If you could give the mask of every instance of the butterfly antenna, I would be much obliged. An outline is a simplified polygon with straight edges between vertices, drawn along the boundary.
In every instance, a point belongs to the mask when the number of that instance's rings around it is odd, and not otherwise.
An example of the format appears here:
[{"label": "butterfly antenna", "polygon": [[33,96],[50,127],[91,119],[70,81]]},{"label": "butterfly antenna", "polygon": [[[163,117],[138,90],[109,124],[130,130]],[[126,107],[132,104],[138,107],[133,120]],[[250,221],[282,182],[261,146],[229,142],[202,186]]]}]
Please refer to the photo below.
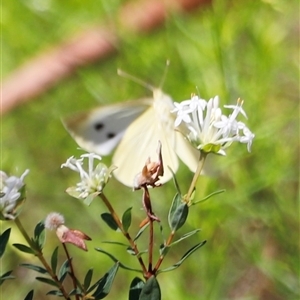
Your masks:
[{"label": "butterfly antenna", "polygon": [[170,60],[167,60],[166,62],[166,66],[164,71],[162,79],[160,83],[159,87],[161,90],[164,83],[169,67],[170,63]]},{"label": "butterfly antenna", "polygon": [[117,69],[117,74],[120,76],[130,79],[135,82],[139,84],[152,91],[154,91],[154,87],[142,80],[134,76],[127,73],[120,69]]}]

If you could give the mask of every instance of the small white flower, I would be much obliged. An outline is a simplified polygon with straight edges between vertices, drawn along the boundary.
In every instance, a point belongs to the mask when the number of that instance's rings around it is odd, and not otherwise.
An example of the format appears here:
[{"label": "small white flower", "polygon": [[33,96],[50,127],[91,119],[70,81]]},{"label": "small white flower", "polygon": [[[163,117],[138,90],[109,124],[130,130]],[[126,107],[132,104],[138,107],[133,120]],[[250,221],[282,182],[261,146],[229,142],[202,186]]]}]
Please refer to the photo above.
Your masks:
[{"label": "small white flower", "polygon": [[9,177],[5,172],[1,171],[0,172],[0,219],[9,220],[13,220],[19,215],[21,206],[25,199],[24,192],[23,188],[25,184],[23,183],[25,177],[29,172],[28,168],[20,177],[12,176]]},{"label": "small white flower", "polygon": [[[100,194],[111,176],[112,168],[108,169],[106,165],[99,163],[94,169],[94,159],[101,160],[100,156],[93,153],[88,153],[80,156],[80,159],[76,159],[72,156],[65,163],[60,166],[62,167],[66,167],[74,171],[79,173],[81,181],[74,186],[66,190],[72,196],[82,199],[86,199],[91,196],[86,203],[90,204],[93,198]],[[88,160],[87,172],[84,167],[84,160],[86,157]]]},{"label": "small white flower", "polygon": [[194,95],[190,100],[186,100],[180,103],[174,103],[175,108],[172,112],[177,114],[175,125],[190,142],[195,148],[205,152],[212,152],[224,155],[226,154],[224,150],[234,142],[246,143],[248,151],[250,152],[252,141],[255,135],[248,129],[244,123],[236,120],[239,114],[241,114],[247,118],[246,114],[242,107],[243,101],[238,100],[237,105],[226,105],[225,108],[233,109],[233,112],[228,116],[222,114],[222,110],[219,106],[219,97],[217,96],[207,101]]}]

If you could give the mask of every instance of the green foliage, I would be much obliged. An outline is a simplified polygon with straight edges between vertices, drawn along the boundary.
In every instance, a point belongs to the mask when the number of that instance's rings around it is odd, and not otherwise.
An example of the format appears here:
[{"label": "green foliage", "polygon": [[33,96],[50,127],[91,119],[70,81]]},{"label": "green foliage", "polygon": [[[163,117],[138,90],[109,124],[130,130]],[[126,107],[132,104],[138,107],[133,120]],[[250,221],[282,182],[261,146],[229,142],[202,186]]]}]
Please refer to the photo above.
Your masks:
[{"label": "green foliage", "polygon": [[117,231],[119,228],[118,224],[116,222],[110,213],[102,213],[101,216],[102,220],[112,229],[115,231]]},{"label": "green foliage", "polygon": [[9,227],[8,229],[3,232],[0,236],[0,258],[2,257],[5,251],[6,246],[9,239],[10,234],[11,230]]},{"label": "green foliage", "polygon": [[116,263],[118,263],[120,268],[122,268],[126,270],[133,271],[141,273],[142,271],[139,269],[132,268],[128,266],[127,266],[122,263],[116,258],[113,255],[106,251],[100,248],[95,248],[95,250],[106,255],[110,258]]},{"label": "green foliage", "polygon": [[58,273],[58,278],[60,282],[64,282],[63,281],[67,275],[70,270],[70,262],[69,260],[65,260],[65,261],[62,265]]},{"label": "green foliage", "polygon": [[132,281],[130,285],[129,296],[128,300],[139,300],[140,295],[143,288],[145,284],[145,282],[141,279],[137,277],[135,277]]},{"label": "green foliage", "polygon": [[143,226],[142,226],[136,235],[134,239],[135,242],[143,233],[148,227],[149,225],[149,223],[147,223]]},{"label": "green foliage", "polygon": [[[35,279],[39,281],[55,287],[59,287],[58,283],[55,281],[51,279],[43,277],[36,277],[37,278]],[[59,291],[56,292],[60,293]],[[52,292],[49,293],[52,294]]]},{"label": "green foliage", "polygon": [[199,243],[194,246],[184,254],[180,260],[172,266],[168,268],[160,270],[159,270],[157,274],[164,272],[172,271],[172,270],[176,269],[192,254],[206,243],[206,241],[202,241],[204,242]]},{"label": "green foliage", "polygon": [[122,222],[124,231],[127,232],[131,224],[132,217],[131,214],[132,207],[131,207],[127,209],[124,213],[122,217]]},{"label": "green foliage", "polygon": [[199,200],[194,201],[193,200],[191,205],[196,205],[194,204],[202,203],[208,200],[212,197],[218,194],[225,192],[224,188],[223,190],[219,190],[212,193]]},{"label": "green foliage", "polygon": [[85,290],[88,290],[89,286],[90,286],[93,274],[93,269],[89,269],[85,276],[83,286]]},{"label": "green foliage", "polygon": [[17,248],[19,250],[25,253],[31,254],[35,255],[35,251],[31,248],[26,245],[22,244],[21,244],[16,243],[12,245]]},{"label": "green foliage", "polygon": [[172,231],[174,232],[176,231],[184,225],[188,216],[189,209],[187,204],[186,203],[182,203],[182,199],[181,195],[177,193],[174,197],[170,208],[168,217],[169,225]]},{"label": "green foliage", "polygon": [[10,274],[14,271],[9,271],[5,273],[0,276],[0,287],[4,281],[8,279],[14,279],[15,277]]},{"label": "green foliage", "polygon": [[37,249],[41,251],[43,249],[46,239],[45,231],[45,227],[43,222],[39,222],[36,226],[34,231],[34,235],[33,242],[36,246],[36,250]]},{"label": "green foliage", "polygon": [[53,252],[51,258],[51,268],[54,274],[56,274],[57,265],[58,261],[58,247],[56,247]]},{"label": "green foliage", "polygon": [[38,266],[31,264],[26,263],[23,263],[19,265],[35,271],[43,274],[48,273],[48,271],[46,269],[39,266]]},{"label": "green foliage", "polygon": [[154,277],[156,276],[151,276],[145,283],[141,291],[140,295],[139,300],[160,300],[161,298],[161,294],[160,287],[156,278]]},{"label": "green foliage", "polygon": [[93,294],[93,297],[95,297],[95,300],[102,299],[106,297],[109,293],[111,289],[112,285],[113,282],[118,270],[120,264],[116,263],[104,276],[100,281],[98,286],[96,290]]},{"label": "green foliage", "polygon": [[24,299],[25,300],[32,300],[34,295],[34,291],[32,289],[26,296]]}]

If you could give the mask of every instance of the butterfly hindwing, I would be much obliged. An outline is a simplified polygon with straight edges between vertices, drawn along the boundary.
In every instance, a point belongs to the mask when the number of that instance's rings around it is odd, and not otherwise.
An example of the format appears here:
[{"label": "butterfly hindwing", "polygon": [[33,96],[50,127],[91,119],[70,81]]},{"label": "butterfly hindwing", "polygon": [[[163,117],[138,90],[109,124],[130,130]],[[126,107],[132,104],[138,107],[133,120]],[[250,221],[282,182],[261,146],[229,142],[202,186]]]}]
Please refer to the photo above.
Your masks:
[{"label": "butterfly hindwing", "polygon": [[[176,145],[175,132],[173,126],[174,122],[173,117],[170,112],[172,108],[172,103],[169,97],[161,93],[161,97],[155,99],[156,103],[149,108],[128,127],[124,135],[113,156],[113,164],[119,168],[113,172],[116,178],[125,185],[132,186],[134,178],[142,169],[148,157],[150,157],[152,162],[158,159],[157,149],[158,145],[158,141],[160,141],[162,145],[162,154],[164,166],[164,175],[160,181],[165,182],[169,180],[172,176],[172,175],[168,167],[170,167],[175,173],[178,167],[178,159],[175,152]],[[165,114],[161,116],[160,111]]]}]

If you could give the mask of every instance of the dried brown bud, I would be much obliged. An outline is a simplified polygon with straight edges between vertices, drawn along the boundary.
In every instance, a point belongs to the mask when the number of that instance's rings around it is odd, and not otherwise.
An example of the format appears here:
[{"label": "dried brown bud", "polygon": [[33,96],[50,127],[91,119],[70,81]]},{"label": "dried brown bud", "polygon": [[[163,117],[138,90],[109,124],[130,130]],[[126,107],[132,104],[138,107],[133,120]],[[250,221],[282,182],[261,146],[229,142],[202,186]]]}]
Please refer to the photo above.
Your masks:
[{"label": "dried brown bud", "polygon": [[144,186],[148,186],[155,187],[162,185],[159,182],[159,177],[163,175],[164,171],[162,158],[161,149],[161,143],[159,140],[157,152],[158,154],[158,161],[156,162],[151,162],[150,158],[147,159],[145,165],[140,173],[137,174],[134,180],[134,190],[140,189]]},{"label": "dried brown bud", "polygon": [[70,243],[86,251],[87,251],[87,248],[85,243],[84,240],[91,240],[91,238],[89,237],[84,233],[78,230],[69,229],[69,228],[64,225],[61,225],[57,227],[56,232],[57,236],[62,243]]}]

